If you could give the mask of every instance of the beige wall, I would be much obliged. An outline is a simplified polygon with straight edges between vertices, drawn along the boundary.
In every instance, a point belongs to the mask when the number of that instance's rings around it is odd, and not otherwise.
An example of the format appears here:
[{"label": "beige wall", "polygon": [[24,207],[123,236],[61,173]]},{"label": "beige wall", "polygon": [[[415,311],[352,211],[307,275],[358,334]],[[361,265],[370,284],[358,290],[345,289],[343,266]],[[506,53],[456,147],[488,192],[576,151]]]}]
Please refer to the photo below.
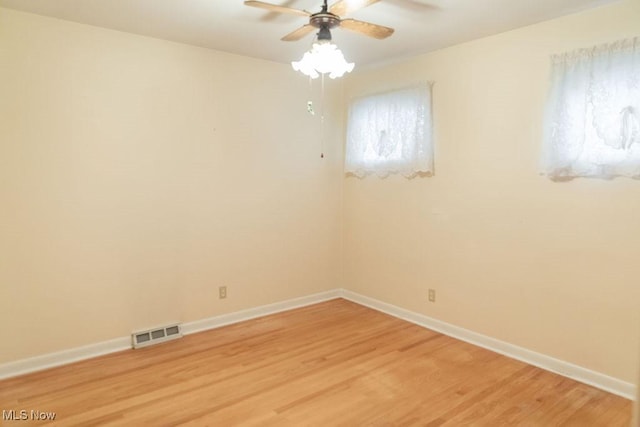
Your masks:
[{"label": "beige wall", "polygon": [[[307,80],[292,73],[288,66],[0,9],[0,321],[12,327],[0,329],[0,363],[123,336],[136,329],[175,320],[189,321],[335,288],[340,286],[631,382],[636,379],[640,289],[637,285],[640,190],[635,180],[580,180],[557,184],[537,175],[542,110],[546,93],[550,54],[640,34],[640,4],[629,1],[431,53],[396,65],[356,73],[347,80],[347,98],[425,80],[435,80],[436,174],[433,178],[342,178],[342,83],[330,82],[326,158],[319,160],[319,122],[305,112],[307,98],[319,99],[318,84],[310,94]],[[229,286],[229,299],[217,300],[218,285]],[[437,303],[427,303],[426,288],[437,289]]]},{"label": "beige wall", "polygon": [[[635,401],[633,411],[632,427],[640,427],[640,385],[640,378],[639,378],[638,377],[638,382],[636,382],[637,392],[636,400]],[[640,369],[638,369],[638,376],[640,377],[640,373]],[[640,365],[640,360],[639,363]]]},{"label": "beige wall", "polygon": [[[310,96],[318,101],[318,83],[311,93],[308,81],[288,66],[11,11],[0,8],[0,320],[0,363],[128,335],[134,330],[172,321],[189,321],[336,288],[340,274],[341,228],[342,105],[329,105],[326,158],[320,159],[319,118],[308,115],[305,105]],[[329,99],[341,101],[341,83],[331,81]],[[218,300],[217,286],[228,285],[228,299]]]},{"label": "beige wall", "polygon": [[[433,80],[436,148],[435,177],[410,179],[395,177],[344,178],[345,286],[366,295],[633,383],[637,380],[640,309],[640,260],[640,182],[628,179],[604,180],[579,179],[568,183],[555,183],[538,175],[542,118],[549,73],[549,55],[640,34],[640,1],[628,0],[602,8],[542,23],[417,57],[399,64],[353,74],[347,81],[348,98],[427,80]],[[427,288],[437,289],[437,303],[427,302]]]}]

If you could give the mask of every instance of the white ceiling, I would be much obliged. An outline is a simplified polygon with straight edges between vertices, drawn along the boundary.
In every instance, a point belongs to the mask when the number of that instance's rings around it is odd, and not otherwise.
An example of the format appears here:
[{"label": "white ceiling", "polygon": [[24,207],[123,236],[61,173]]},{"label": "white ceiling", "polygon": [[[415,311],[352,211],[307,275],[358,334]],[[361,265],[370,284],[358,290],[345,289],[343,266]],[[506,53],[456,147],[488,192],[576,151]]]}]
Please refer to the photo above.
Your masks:
[{"label": "white ceiling", "polygon": [[[306,18],[279,14],[244,5],[242,0],[0,0],[0,6],[107,28],[280,62],[289,62],[300,58],[313,39],[312,34],[298,42],[282,42],[281,37],[306,23]],[[338,29],[332,31],[334,40],[343,51],[347,59],[355,62],[358,67],[397,60],[409,56],[430,51],[602,5],[617,0],[382,0],[378,3],[356,12],[350,17],[395,28],[395,32],[389,39],[377,40]],[[272,3],[315,12],[319,11],[321,0],[273,0]]]}]

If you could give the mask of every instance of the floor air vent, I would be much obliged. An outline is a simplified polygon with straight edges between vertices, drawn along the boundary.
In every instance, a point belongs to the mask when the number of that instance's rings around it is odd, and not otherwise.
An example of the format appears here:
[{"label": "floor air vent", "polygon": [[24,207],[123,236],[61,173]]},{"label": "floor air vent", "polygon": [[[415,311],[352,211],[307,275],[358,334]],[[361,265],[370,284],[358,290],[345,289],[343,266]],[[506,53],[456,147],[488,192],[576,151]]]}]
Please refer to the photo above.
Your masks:
[{"label": "floor air vent", "polygon": [[182,337],[181,326],[178,324],[171,325],[152,329],[149,330],[136,332],[132,334],[132,340],[133,348],[139,348],[155,344]]}]

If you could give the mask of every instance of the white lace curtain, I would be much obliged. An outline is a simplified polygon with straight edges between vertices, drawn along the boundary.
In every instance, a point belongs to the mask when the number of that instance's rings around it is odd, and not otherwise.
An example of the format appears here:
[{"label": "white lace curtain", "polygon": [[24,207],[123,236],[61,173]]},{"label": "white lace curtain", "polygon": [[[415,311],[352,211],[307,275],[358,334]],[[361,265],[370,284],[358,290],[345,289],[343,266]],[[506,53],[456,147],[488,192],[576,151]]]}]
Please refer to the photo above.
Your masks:
[{"label": "white lace curtain", "polygon": [[361,98],[354,100],[349,108],[345,163],[345,172],[361,177],[367,174],[374,173],[382,177],[392,173],[399,173],[407,177],[422,173],[432,174],[433,168],[432,115],[431,110],[431,83],[418,86]]},{"label": "white lace curtain", "polygon": [[575,177],[590,177],[609,178],[620,176],[640,178],[640,37],[553,56],[552,61],[551,87],[545,118],[543,164],[543,173],[554,179],[569,179]]}]

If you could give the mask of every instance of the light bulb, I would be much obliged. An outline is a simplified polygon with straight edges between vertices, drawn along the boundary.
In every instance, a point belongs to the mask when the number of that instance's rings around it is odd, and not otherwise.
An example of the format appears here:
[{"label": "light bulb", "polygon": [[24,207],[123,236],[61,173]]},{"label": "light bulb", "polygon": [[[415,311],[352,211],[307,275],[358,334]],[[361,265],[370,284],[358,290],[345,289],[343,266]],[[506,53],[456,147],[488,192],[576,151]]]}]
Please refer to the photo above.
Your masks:
[{"label": "light bulb", "polygon": [[305,53],[300,61],[295,61],[291,63],[294,70],[299,71],[315,80],[320,74],[328,74],[331,79],[343,76],[347,72],[351,72],[354,67],[354,63],[347,63],[340,49],[335,45],[330,42],[315,42],[312,46],[311,50]]}]

